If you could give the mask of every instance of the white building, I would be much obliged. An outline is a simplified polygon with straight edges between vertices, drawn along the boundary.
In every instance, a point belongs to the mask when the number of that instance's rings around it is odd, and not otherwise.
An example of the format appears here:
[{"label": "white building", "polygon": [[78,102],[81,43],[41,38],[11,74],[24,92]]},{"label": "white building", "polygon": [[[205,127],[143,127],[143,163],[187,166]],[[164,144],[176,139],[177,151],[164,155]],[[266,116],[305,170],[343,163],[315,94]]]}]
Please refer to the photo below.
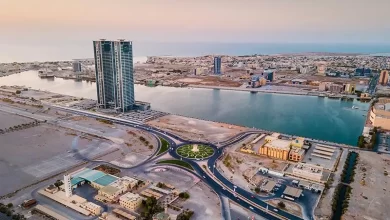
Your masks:
[{"label": "white building", "polygon": [[64,180],[65,190],[65,194],[67,198],[68,196],[68,198],[72,196],[72,194],[73,196],[72,191],[71,176],[69,174],[65,174],[67,175],[64,175]]}]

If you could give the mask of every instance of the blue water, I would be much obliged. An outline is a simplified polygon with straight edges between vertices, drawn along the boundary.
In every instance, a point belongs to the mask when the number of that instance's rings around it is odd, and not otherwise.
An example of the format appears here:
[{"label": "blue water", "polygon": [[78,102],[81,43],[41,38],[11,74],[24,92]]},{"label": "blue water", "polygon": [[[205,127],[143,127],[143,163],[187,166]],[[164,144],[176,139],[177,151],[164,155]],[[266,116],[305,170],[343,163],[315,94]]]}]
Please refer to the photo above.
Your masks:
[{"label": "blue water", "polygon": [[[169,87],[148,87],[135,85],[136,100],[150,102],[153,109],[197,118],[230,123],[284,133],[347,144],[356,145],[358,137],[362,132],[369,104],[361,103],[356,100],[352,102],[309,96],[286,95],[232,91],[201,89],[175,88]],[[53,80],[40,79],[35,71],[29,71],[0,78],[0,85],[23,85],[37,89],[41,89],[63,94],[96,99],[96,88],[95,83],[79,82],[57,78]],[[354,104],[360,109],[351,109]]]},{"label": "blue water", "polygon": [[[311,52],[353,53],[389,55],[390,51],[390,44],[386,45],[382,44],[327,44],[283,43],[190,43],[163,43],[133,42],[133,46],[134,56],[159,56],[163,55],[186,56],[213,55],[213,54],[232,55],[270,54],[292,53]],[[38,42],[31,44],[21,42],[20,44],[5,44],[0,42],[0,62],[23,62],[42,61],[65,60],[70,60],[80,58],[93,58],[92,40],[90,41],[63,41],[59,45],[57,41],[51,42],[43,41],[42,43]]]}]

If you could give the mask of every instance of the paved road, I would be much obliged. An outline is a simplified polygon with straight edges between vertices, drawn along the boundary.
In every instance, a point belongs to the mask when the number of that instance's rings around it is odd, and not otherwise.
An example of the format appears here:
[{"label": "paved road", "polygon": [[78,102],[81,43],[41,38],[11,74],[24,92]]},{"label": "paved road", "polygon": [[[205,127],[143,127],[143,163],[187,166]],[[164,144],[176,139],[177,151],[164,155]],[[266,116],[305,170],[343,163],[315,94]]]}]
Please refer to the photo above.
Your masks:
[{"label": "paved road", "polygon": [[[214,175],[207,172],[201,168],[197,162],[192,160],[183,158],[182,160],[191,164],[195,171],[193,174],[199,176],[219,195],[223,195],[230,199],[235,201],[240,205],[251,210],[255,213],[268,219],[291,219],[295,220],[302,219],[271,206],[269,206],[263,201],[256,197],[252,194],[241,188],[234,185],[221,174],[217,169],[213,170]],[[94,118],[100,118],[112,121],[112,122],[144,130],[159,136],[167,140],[170,145],[169,153],[173,158],[182,159],[176,152],[176,148],[182,145],[176,145],[174,139],[181,141],[184,144],[205,144],[213,147],[215,151],[214,155],[209,158],[208,159],[207,163],[209,167],[213,167],[217,159],[222,156],[223,150],[228,144],[219,148],[215,145],[211,143],[195,142],[185,140],[174,134],[169,133],[157,128],[152,127],[138,122],[134,122],[113,117],[95,113],[53,105],[52,107],[71,113]],[[248,135],[252,134],[254,132],[249,132],[246,134],[241,134],[227,143],[231,144],[242,140]],[[150,162],[155,159],[149,159],[136,166],[140,166]],[[102,161],[96,161],[98,162],[105,163]]]}]

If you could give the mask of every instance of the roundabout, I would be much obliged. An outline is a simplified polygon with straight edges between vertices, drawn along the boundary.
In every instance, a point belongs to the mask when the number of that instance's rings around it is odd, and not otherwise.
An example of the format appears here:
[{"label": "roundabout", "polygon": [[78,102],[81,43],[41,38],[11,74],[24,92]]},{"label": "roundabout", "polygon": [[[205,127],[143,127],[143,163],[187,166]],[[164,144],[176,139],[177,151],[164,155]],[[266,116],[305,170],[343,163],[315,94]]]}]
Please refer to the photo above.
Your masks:
[{"label": "roundabout", "polygon": [[193,159],[205,159],[213,155],[214,153],[214,149],[211,147],[206,145],[198,144],[187,144],[189,145],[185,145],[178,147],[176,151],[178,155],[184,158]]}]

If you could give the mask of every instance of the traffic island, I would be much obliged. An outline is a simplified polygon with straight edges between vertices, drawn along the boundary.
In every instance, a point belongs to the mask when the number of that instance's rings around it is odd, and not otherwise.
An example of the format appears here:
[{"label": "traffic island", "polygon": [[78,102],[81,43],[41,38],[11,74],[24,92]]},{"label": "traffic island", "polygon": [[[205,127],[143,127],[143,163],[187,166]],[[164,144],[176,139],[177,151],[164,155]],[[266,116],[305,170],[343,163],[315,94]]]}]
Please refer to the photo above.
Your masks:
[{"label": "traffic island", "polygon": [[205,145],[196,144],[193,144],[189,145],[185,145],[181,146],[176,150],[178,155],[179,155],[182,157],[190,159],[203,159],[201,160],[208,158],[214,154],[214,150],[212,147]]},{"label": "traffic island", "polygon": [[170,164],[179,166],[192,170],[194,170],[192,166],[188,163],[184,161],[178,160],[161,160],[163,161],[158,161],[157,164]]}]

